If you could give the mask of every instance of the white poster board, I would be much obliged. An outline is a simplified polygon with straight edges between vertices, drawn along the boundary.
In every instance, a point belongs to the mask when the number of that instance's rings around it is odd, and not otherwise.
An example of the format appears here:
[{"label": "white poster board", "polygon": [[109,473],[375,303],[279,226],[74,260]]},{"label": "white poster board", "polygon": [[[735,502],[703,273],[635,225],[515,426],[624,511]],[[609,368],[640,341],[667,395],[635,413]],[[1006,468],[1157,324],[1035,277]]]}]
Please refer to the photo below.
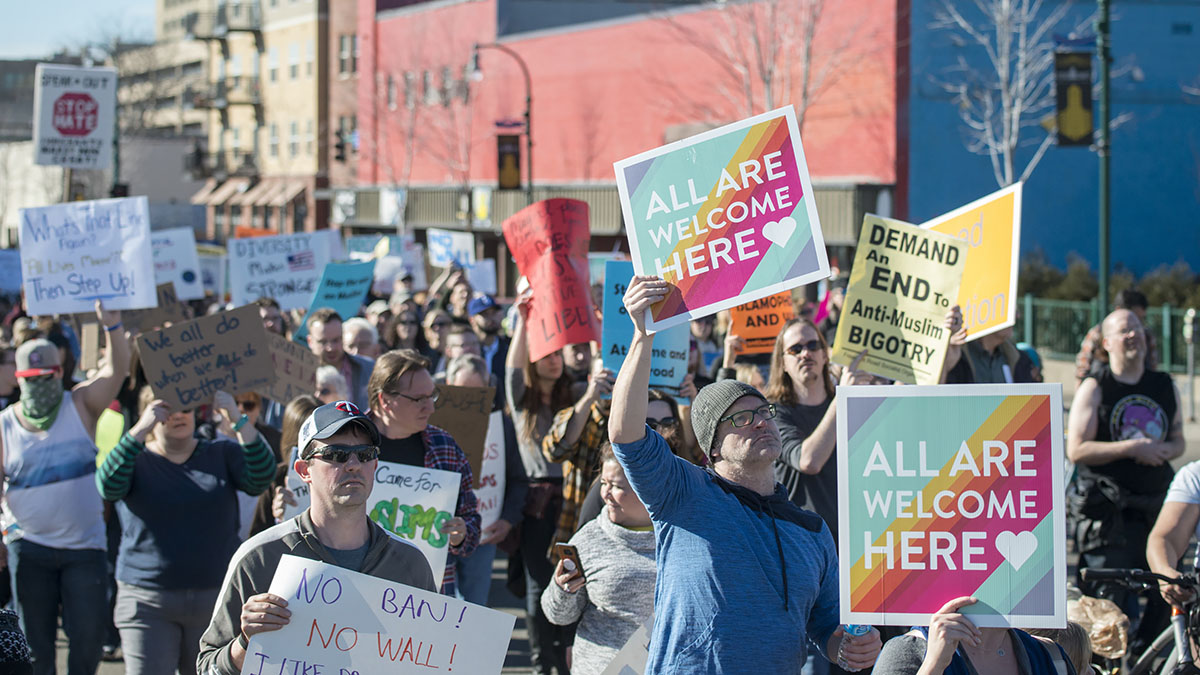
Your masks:
[{"label": "white poster board", "polygon": [[[431,565],[435,582],[440,587],[444,573],[448,549],[448,536],[440,532],[441,526],[455,514],[461,477],[458,473],[388,462],[378,461],[373,488],[367,503],[367,510],[370,518],[392,534],[413,544],[425,554]],[[308,508],[311,501],[307,486],[295,471],[295,455],[293,457],[285,483],[295,494],[298,505],[286,507],[284,517],[291,518]]]},{"label": "white poster board", "polygon": [[479,259],[466,271],[468,280],[473,290],[493,296],[497,294],[497,274],[496,263],[494,259]]},{"label": "white poster board", "polygon": [[35,79],[33,131],[35,147],[34,164],[82,169],[107,169],[111,166],[117,87],[117,69],[108,67],[87,68],[42,63],[36,66]]},{"label": "white poster board", "polygon": [[628,640],[602,673],[602,675],[643,675],[649,655],[648,651],[652,632],[653,616],[650,622],[638,628]]},{"label": "white poster board", "polygon": [[487,528],[498,520],[502,510],[506,485],[506,461],[502,412],[498,410],[490,414],[480,471],[479,486],[474,489],[477,500],[477,509],[481,517],[481,529]]},{"label": "white poster board", "polygon": [[100,299],[108,309],[142,309],[156,306],[157,300],[148,214],[148,203],[145,197],[73,202],[43,207],[22,209],[19,238],[22,270],[27,310],[32,315],[94,313],[94,301]]},{"label": "white poster board", "polygon": [[182,300],[190,300],[202,298],[205,291],[193,229],[185,227],[151,232],[151,239],[153,251],[156,284],[173,282],[177,297]]},{"label": "white poster board", "polygon": [[341,257],[341,241],[334,230],[322,230],[317,232],[261,237],[235,239],[229,242],[228,251],[230,267],[229,274],[233,305],[250,304],[260,297],[273,297],[280,305],[281,310],[307,309],[312,300],[326,264]]},{"label": "white poster board", "polygon": [[455,263],[462,267],[466,268],[476,263],[474,237],[472,233],[431,228],[426,231],[430,265],[441,267],[445,267]]},{"label": "white poster board", "polygon": [[201,247],[197,246],[197,253],[202,283],[205,291],[211,293],[219,300],[223,300],[226,288],[226,280],[228,264],[228,259],[223,249],[216,247]]},{"label": "white poster board", "polygon": [[288,625],[277,631],[258,633],[250,640],[241,675],[309,674],[348,675],[427,673],[434,671],[475,675],[500,674],[516,619],[513,615],[309,559],[284,554],[280,560],[268,591],[286,599],[291,616]]}]

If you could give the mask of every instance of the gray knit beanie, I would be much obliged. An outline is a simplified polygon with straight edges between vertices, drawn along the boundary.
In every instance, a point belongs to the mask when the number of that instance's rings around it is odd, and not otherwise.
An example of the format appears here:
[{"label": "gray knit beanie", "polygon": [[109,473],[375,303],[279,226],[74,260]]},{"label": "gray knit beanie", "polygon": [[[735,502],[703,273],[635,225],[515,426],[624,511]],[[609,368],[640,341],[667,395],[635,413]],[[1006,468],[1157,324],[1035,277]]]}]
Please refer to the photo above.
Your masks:
[{"label": "gray knit beanie", "polygon": [[760,399],[766,404],[765,396],[751,385],[731,379],[716,382],[703,387],[694,399],[691,409],[691,421],[696,438],[702,451],[707,455],[711,455],[715,433],[721,419],[733,403],[745,396],[752,396]]}]

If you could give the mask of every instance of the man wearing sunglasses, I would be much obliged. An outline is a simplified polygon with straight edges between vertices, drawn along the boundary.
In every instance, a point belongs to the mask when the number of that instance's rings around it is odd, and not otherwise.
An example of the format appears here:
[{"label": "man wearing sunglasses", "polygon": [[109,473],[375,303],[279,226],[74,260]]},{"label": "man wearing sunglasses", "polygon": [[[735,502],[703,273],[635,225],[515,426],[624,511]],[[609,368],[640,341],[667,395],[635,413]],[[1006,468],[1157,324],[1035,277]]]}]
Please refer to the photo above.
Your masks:
[{"label": "man wearing sunglasses", "polygon": [[64,392],[64,372],[59,347],[45,339],[32,339],[19,346],[15,356],[15,376],[21,391],[20,400],[0,412],[0,464],[3,468],[3,494],[6,501],[3,523],[16,606],[31,649],[34,674],[54,671],[56,632],[61,601],[63,625],[70,642],[67,661],[68,673],[94,673],[100,661],[107,620],[107,542],[102,502],[94,483],[97,449],[93,441],[98,417],[113,400],[129,370],[130,346],[118,312],[105,311],[97,300],[96,313],[106,337],[106,357],[96,375]]},{"label": "man wearing sunglasses", "polygon": [[238,675],[242,670],[249,638],[258,633],[278,630],[289,623],[288,600],[267,592],[281,556],[286,554],[319,560],[383,579],[435,592],[430,564],[418,549],[388,534],[367,517],[366,505],[372,488],[379,450],[380,435],[373,422],[350,401],[339,401],[318,407],[301,426],[295,470],[310,487],[311,505],[306,511],[249,539],[235,552],[209,626],[202,637],[196,671],[207,674]]},{"label": "man wearing sunglasses", "polygon": [[623,300],[635,328],[633,340],[614,387],[609,432],[614,451],[638,497],[648,507],[659,543],[655,612],[670,621],[655,621],[646,672],[740,672],[752,663],[757,672],[798,673],[806,660],[806,639],[812,641],[833,662],[841,656],[854,670],[872,666],[882,644],[875,629],[842,645],[843,633],[838,624],[838,562],[832,536],[819,516],[795,506],[775,479],[775,465],[783,446],[775,423],[776,409],[756,389],[732,379],[705,386],[693,400],[691,419],[696,438],[713,463],[710,469],[699,468],[674,456],[660,435],[645,425],[652,339],[646,332],[643,316],[649,307],[667,296],[670,286],[657,276],[634,276]]}]

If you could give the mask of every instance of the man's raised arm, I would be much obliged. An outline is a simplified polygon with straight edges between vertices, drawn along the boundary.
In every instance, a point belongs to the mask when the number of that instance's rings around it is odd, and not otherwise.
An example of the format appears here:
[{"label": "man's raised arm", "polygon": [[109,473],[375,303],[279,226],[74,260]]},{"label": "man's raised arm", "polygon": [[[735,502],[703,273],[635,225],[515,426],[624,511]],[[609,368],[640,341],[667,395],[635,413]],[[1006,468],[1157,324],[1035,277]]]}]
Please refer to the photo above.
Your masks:
[{"label": "man's raised arm", "polygon": [[645,315],[651,305],[663,299],[669,291],[667,283],[657,276],[635,276],[631,281],[623,300],[627,312],[634,324],[635,328],[632,342],[613,388],[612,403],[608,428],[610,440],[614,443],[631,443],[641,440],[645,435],[649,376],[653,337],[646,334]]}]

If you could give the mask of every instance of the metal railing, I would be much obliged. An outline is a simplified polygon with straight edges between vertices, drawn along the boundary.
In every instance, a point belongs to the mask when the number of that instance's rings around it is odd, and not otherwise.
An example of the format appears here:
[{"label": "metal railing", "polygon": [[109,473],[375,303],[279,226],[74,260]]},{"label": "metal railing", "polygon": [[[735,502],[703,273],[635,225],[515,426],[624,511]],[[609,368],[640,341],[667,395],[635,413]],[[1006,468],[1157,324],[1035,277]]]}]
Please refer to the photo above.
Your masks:
[{"label": "metal railing", "polygon": [[[1088,330],[1102,320],[1097,302],[1087,302],[1041,299],[1026,294],[1019,305],[1017,323],[1014,329],[1014,341],[1032,343],[1043,358],[1073,360],[1080,349],[1080,345]],[[1166,305],[1149,308],[1145,321],[1146,332],[1156,337],[1159,356],[1159,369],[1166,372],[1185,373],[1187,363],[1187,345],[1183,335],[1187,309]]]},{"label": "metal railing", "polygon": [[190,38],[203,40],[222,39],[232,32],[260,32],[262,28],[261,6],[256,2],[222,3],[215,12],[193,12],[184,17],[184,31]]},{"label": "metal railing", "polygon": [[260,78],[256,76],[230,76],[221,81],[204,83],[190,86],[185,96],[185,101],[194,108],[205,108],[224,109],[231,105],[260,105],[262,101],[262,90]]}]

